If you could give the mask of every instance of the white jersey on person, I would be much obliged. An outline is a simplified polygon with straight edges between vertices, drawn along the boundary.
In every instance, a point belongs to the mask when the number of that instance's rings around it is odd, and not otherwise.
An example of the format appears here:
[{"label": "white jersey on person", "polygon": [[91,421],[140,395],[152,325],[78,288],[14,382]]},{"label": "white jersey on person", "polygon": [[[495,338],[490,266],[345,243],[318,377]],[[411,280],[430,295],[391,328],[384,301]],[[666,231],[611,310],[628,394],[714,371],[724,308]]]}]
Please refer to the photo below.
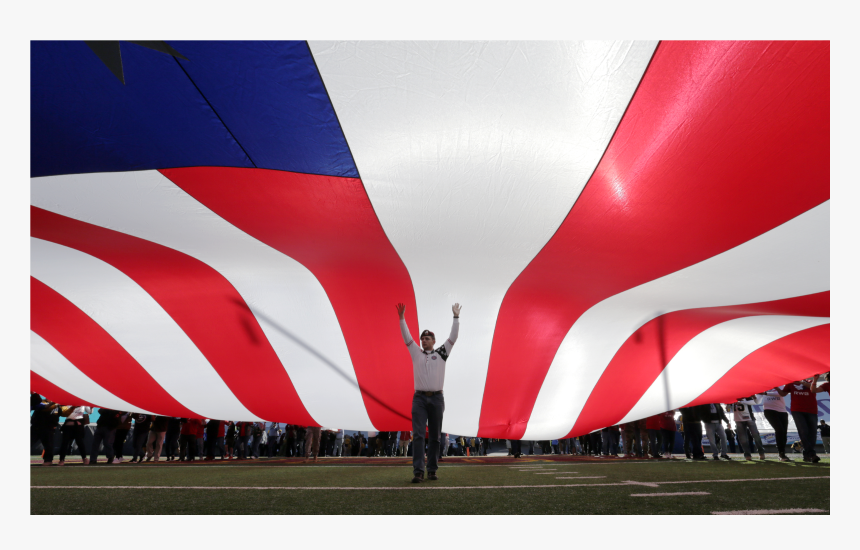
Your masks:
[{"label": "white jersey on person", "polygon": [[92,414],[92,407],[87,407],[81,406],[73,409],[74,410],[67,415],[67,420],[82,420],[84,416],[88,414]]},{"label": "white jersey on person", "polygon": [[400,324],[402,335],[410,354],[413,364],[413,371],[414,387],[416,391],[439,391],[443,389],[446,363],[452,348],[458,337],[459,319],[454,317],[450,337],[438,348],[429,352],[424,351],[412,338],[405,320],[401,319]]},{"label": "white jersey on person", "polygon": [[737,424],[737,422],[756,421],[752,415],[752,406],[760,403],[758,401],[747,399],[741,399],[736,403],[729,405],[730,409],[734,412],[734,419]]}]

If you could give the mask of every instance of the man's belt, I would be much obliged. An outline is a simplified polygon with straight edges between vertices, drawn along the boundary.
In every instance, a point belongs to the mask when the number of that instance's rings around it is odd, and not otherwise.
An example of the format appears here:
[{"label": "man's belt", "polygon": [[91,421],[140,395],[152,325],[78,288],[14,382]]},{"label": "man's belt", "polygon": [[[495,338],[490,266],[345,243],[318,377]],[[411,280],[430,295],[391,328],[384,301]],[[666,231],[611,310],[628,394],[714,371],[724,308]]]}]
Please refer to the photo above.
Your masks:
[{"label": "man's belt", "polygon": [[443,392],[442,390],[434,391],[426,391],[416,390],[416,394],[419,394],[427,396],[431,396],[439,394],[442,394]]}]

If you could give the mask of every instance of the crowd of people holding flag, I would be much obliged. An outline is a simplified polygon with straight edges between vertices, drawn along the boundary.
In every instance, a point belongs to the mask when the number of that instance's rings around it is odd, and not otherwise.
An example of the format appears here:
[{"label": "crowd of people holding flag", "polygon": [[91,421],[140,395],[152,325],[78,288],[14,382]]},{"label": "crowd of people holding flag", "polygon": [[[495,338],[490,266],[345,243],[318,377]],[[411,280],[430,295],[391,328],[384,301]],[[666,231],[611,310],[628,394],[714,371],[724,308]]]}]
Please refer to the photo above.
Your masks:
[{"label": "crowd of people holding flag", "polygon": [[[84,437],[93,407],[53,403],[32,392],[31,397],[31,442],[40,441],[43,448],[43,465],[53,465],[56,430],[61,432],[58,465],[64,465],[73,443],[84,464],[97,464],[99,454],[104,454],[107,463],[167,461],[257,460],[262,454],[268,458],[301,457],[308,461],[321,456],[337,457],[348,456],[388,457],[412,456],[412,431],[378,432],[369,437],[361,432],[346,433],[342,430],[268,422],[256,422],[159,416],[100,408],[89,450]],[[491,446],[498,447],[504,441],[507,456],[518,458],[525,454],[589,455],[610,458],[675,458],[676,440],[683,439],[684,457],[693,460],[706,460],[702,440],[706,437],[714,460],[731,460],[729,453],[741,452],[746,460],[766,459],[765,448],[753,410],[759,404],[774,433],[778,460],[789,461],[787,441],[789,412],[796,426],[804,461],[819,462],[815,447],[819,430],[825,449],[829,453],[829,425],[818,417],[817,393],[829,391],[829,372],[823,384],[818,384],[818,377],[798,381],[725,404],[704,404],[678,409],[680,416],[673,410],[635,421],[606,427],[578,437],[546,441],[515,441],[440,434],[440,458],[453,455],[488,456]],[[131,458],[124,455],[127,439],[131,444]],[[791,396],[791,408],[786,407],[785,396]],[[424,442],[430,441],[429,433],[425,433]]]}]

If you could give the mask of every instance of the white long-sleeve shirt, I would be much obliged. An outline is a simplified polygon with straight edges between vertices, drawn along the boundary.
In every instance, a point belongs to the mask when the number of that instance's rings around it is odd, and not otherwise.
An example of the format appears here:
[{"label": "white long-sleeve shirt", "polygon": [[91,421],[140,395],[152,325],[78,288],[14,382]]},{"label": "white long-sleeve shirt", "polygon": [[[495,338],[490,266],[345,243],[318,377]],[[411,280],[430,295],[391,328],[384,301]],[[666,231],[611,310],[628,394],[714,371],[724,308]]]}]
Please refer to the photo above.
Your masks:
[{"label": "white long-sleeve shirt", "polygon": [[86,407],[80,406],[82,407],[76,407],[67,417],[68,420],[81,420],[85,414],[92,414],[92,407]]},{"label": "white long-sleeve shirt", "polygon": [[450,336],[438,349],[428,352],[424,351],[412,338],[405,320],[401,319],[400,324],[402,335],[409,351],[413,364],[414,387],[416,391],[439,391],[443,389],[446,363],[452,348],[458,337],[459,325],[459,319],[454,317]]}]

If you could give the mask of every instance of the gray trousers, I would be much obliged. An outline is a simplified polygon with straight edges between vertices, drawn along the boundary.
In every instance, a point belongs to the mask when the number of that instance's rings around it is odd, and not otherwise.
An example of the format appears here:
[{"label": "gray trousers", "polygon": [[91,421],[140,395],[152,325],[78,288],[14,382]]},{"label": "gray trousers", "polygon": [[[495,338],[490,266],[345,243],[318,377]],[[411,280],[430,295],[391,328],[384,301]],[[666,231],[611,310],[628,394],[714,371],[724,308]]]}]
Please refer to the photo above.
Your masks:
[{"label": "gray trousers", "polygon": [[[719,448],[721,446],[721,455],[726,457],[728,452],[727,445],[727,437],[722,423],[705,422],[704,426],[707,437],[710,444],[711,451],[715,459],[718,455]],[[719,447],[718,446],[716,436],[719,436]],[[758,434],[757,430],[755,433]]]},{"label": "gray trousers", "polygon": [[413,454],[413,470],[415,475],[424,474],[425,466],[425,427],[429,426],[429,437],[426,468],[429,473],[437,472],[440,447],[441,429],[445,406],[443,394],[436,394],[431,396],[415,393],[413,397],[412,408]]},{"label": "gray trousers", "polygon": [[745,456],[751,455],[749,439],[745,427],[748,428],[753,437],[759,453],[764,454],[764,447],[761,440],[757,426],[754,420],[747,421],[736,421],[736,433],[738,437],[738,441],[742,449]]}]

